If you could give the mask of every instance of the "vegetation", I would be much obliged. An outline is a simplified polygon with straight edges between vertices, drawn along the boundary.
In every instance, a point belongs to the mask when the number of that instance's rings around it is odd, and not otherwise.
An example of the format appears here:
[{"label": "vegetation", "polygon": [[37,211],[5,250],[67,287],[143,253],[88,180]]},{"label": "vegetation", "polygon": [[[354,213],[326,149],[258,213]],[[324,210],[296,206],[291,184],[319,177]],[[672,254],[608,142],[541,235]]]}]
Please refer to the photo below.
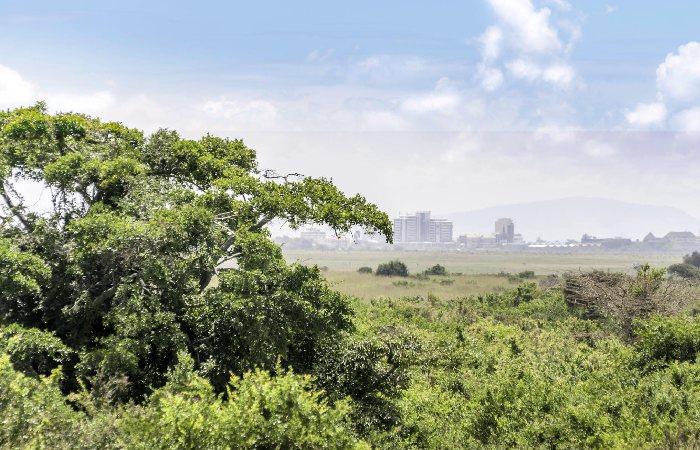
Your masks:
[{"label": "vegetation", "polygon": [[375,273],[378,276],[389,276],[408,277],[409,275],[408,269],[405,263],[396,260],[381,264],[377,267]]},{"label": "vegetation", "polygon": [[423,272],[427,275],[438,276],[443,276],[447,275],[447,271],[445,267],[439,264],[437,264],[427,269]]},{"label": "vegetation", "polygon": [[[230,379],[260,369],[274,373],[314,374],[353,333],[352,313],[346,297],[329,289],[318,268],[287,264],[264,225],[280,218],[295,228],[307,223],[322,223],[343,234],[356,226],[391,237],[391,224],[387,216],[359,195],[347,197],[328,180],[259,169],[255,153],[240,141],[205,136],[199,140],[184,140],[173,131],[161,130],[147,137],[137,130],[78,114],[48,114],[43,104],[0,113],[0,165],[2,209],[0,220],[0,320],[3,349],[14,369],[35,379],[62,365],[62,375],[52,377],[64,394],[79,392],[99,397],[104,404],[152,404],[183,352],[196,362],[192,369],[205,378],[217,394],[229,399],[240,386]],[[326,382],[327,389],[353,386],[369,399],[380,388],[337,372],[343,383]],[[20,193],[22,184],[51,193],[46,209],[30,207]],[[343,351],[349,362],[371,357],[390,358],[390,354]],[[217,275],[219,264],[234,258],[238,267]],[[197,394],[180,400],[195,410]],[[367,368],[377,367],[382,361],[364,361]],[[343,392],[326,392],[329,398],[344,397]],[[22,385],[28,382],[16,374],[10,376]],[[272,385],[270,395],[286,394]],[[267,434],[263,426],[252,440]],[[302,403],[301,387],[293,401]],[[267,380],[261,371],[255,380]],[[390,375],[401,376],[398,366]]]},{"label": "vegetation", "polygon": [[358,273],[365,274],[371,274],[373,273],[373,269],[371,267],[367,266],[361,266],[357,271]]},{"label": "vegetation", "polygon": [[[379,265],[375,274],[402,279],[368,277],[352,269],[354,280],[384,284],[404,293],[400,298],[350,298],[330,288],[318,266],[288,265],[264,225],[279,218],[294,226],[320,222],[343,234],[356,225],[392,237],[388,217],[360,196],[347,197],[328,180],[259,170],[253,152],[240,142],[207,136],[192,142],[164,129],[146,137],[136,130],[76,114],[48,115],[42,105],[0,113],[0,171],[3,175],[0,244],[0,448],[209,449],[238,448],[684,448],[700,447],[700,324],[697,285],[645,263],[636,273],[590,271],[538,277],[533,270],[476,277],[448,273],[440,263],[410,278],[407,263],[397,260]],[[50,191],[50,206],[31,209],[20,193],[21,185]],[[220,272],[219,265],[234,258],[236,267]],[[696,268],[694,253],[683,264]],[[444,298],[433,292],[461,293]]]}]

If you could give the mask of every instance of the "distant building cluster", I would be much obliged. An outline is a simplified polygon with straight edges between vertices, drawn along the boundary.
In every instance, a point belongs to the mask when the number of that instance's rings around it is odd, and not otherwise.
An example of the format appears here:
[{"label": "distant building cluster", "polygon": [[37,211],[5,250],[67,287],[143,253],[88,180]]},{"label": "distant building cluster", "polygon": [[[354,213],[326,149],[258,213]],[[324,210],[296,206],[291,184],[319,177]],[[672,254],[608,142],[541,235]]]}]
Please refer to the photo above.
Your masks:
[{"label": "distant building cluster", "polygon": [[448,243],[453,242],[453,223],[447,219],[431,218],[431,211],[422,211],[414,214],[401,216],[395,219],[393,224],[394,238],[394,243]]},{"label": "distant building cluster", "polygon": [[520,246],[525,244],[521,235],[515,233],[515,222],[510,218],[500,218],[495,221],[494,228],[494,233],[490,234],[463,234],[457,240],[457,244],[461,247],[467,249],[483,249],[496,248],[507,245],[510,246]]},{"label": "distant building cluster", "polygon": [[672,231],[660,238],[649,232],[642,241],[621,237],[597,237],[585,233],[580,240],[571,239],[563,242],[538,239],[527,243],[521,234],[516,233],[515,221],[511,218],[496,218],[492,233],[464,234],[454,239],[453,234],[453,223],[447,219],[431,217],[431,211],[420,211],[413,214],[401,215],[393,220],[394,246],[387,244],[385,236],[377,233],[363,233],[356,229],[351,236],[338,236],[318,228],[309,228],[301,231],[298,238],[286,237],[276,239],[290,248],[323,249],[374,249],[378,250],[394,248],[421,249],[438,248],[448,250],[464,251],[497,249],[512,250],[571,249],[578,248],[582,250],[598,248],[605,250],[626,251],[648,251],[691,250],[700,249],[700,236],[688,231]]}]

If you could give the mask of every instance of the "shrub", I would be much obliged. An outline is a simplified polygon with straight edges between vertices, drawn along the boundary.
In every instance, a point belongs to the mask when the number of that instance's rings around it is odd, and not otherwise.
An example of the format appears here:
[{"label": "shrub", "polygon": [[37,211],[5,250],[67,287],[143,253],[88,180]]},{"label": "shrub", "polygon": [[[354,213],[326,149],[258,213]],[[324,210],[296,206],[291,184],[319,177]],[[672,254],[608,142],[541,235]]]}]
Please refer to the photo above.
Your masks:
[{"label": "shrub", "polygon": [[358,273],[365,274],[371,274],[373,273],[373,269],[371,267],[367,266],[361,266],[357,271]]},{"label": "shrub", "polygon": [[523,271],[518,274],[518,277],[522,279],[533,279],[535,278],[535,274],[534,271],[528,270],[524,271]]},{"label": "shrub", "polygon": [[668,267],[668,273],[673,276],[686,279],[700,279],[700,269],[694,265],[689,263],[683,263],[679,264],[674,264]]},{"label": "shrub", "polygon": [[635,277],[619,273],[611,273],[599,271],[566,274],[564,278],[564,288],[565,300],[569,305],[583,307],[590,317],[608,317],[621,327],[625,335],[630,336],[633,319],[645,318],[655,315],[670,315],[676,313],[693,297],[686,283],[664,278],[665,270],[652,268],[647,264],[643,264]]},{"label": "shrub", "polygon": [[394,260],[387,263],[380,264],[377,268],[375,274],[378,276],[394,276],[407,277],[409,274],[406,264],[398,260]]},{"label": "shrub", "polygon": [[685,264],[689,264],[695,267],[700,268],[700,252],[696,251],[695,251],[690,254],[684,256],[683,261]]},{"label": "shrub", "polygon": [[445,267],[439,264],[437,264],[424,271],[426,275],[443,276],[447,275],[447,272]]},{"label": "shrub", "polygon": [[695,361],[700,348],[700,318],[687,316],[665,317],[656,316],[646,321],[640,321],[636,323],[636,334],[638,338],[637,345],[645,365],[653,367],[675,361]]}]

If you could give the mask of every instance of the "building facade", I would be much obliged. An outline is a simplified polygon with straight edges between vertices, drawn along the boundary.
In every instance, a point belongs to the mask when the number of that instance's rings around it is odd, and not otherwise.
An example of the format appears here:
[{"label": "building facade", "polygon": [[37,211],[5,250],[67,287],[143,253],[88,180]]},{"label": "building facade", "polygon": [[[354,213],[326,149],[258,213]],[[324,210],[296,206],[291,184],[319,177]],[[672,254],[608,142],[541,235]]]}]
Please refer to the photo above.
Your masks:
[{"label": "building facade", "polygon": [[515,232],[514,223],[512,219],[508,218],[498,218],[495,223],[495,232],[497,240],[501,243],[514,243]]},{"label": "building facade", "polygon": [[445,219],[441,219],[431,218],[431,211],[422,211],[411,215],[400,216],[394,220],[394,243],[416,243],[423,242],[438,243],[453,242],[453,223]]}]

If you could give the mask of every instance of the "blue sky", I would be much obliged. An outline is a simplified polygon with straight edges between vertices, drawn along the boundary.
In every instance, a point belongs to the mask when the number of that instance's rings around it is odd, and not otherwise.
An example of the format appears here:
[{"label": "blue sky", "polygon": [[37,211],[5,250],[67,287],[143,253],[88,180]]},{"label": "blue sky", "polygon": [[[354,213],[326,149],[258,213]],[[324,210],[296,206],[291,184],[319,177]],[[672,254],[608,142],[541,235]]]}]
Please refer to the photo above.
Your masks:
[{"label": "blue sky", "polygon": [[517,0],[338,2],[303,1],[213,2],[0,1],[0,108],[14,107],[44,98],[53,110],[78,110],[149,130],[167,126],[193,137],[208,132],[244,139],[258,151],[265,166],[333,177],[345,190],[362,192],[392,213],[421,208],[456,211],[521,201],[585,195],[680,207],[700,217],[698,170],[700,166],[700,3],[696,1],[629,1]]}]

